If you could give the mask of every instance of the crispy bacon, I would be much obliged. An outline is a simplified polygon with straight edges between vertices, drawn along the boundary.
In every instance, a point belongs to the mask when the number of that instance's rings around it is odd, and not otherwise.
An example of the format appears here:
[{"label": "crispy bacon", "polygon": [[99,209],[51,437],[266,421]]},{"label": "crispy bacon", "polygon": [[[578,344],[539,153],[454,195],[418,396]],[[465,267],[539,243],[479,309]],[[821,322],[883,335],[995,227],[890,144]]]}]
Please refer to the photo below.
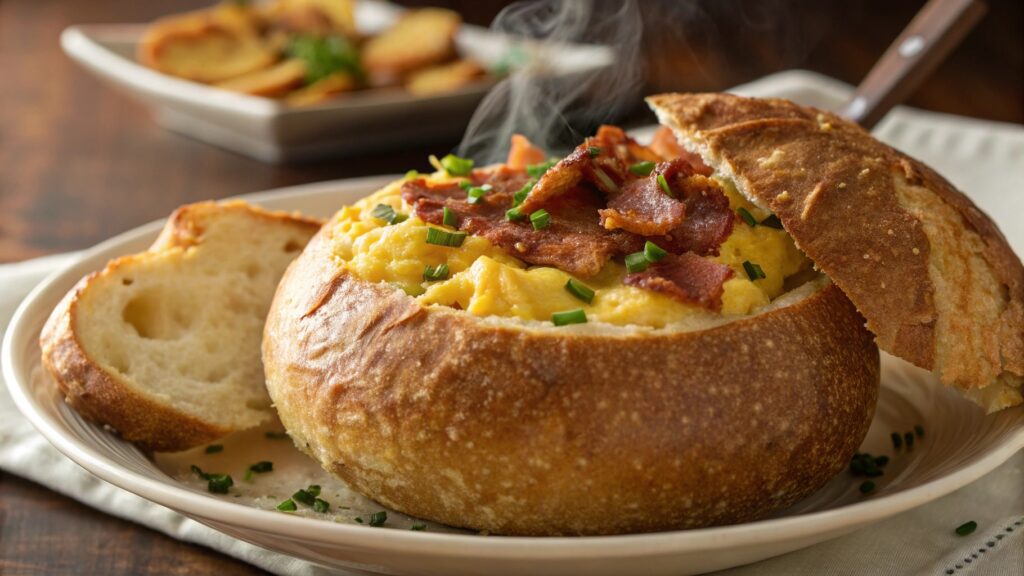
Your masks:
[{"label": "crispy bacon", "polygon": [[581,145],[551,168],[541,177],[522,204],[522,212],[531,213],[545,206],[551,199],[563,194],[581,182],[590,163],[589,151],[585,145]]},{"label": "crispy bacon", "polygon": [[659,292],[685,303],[696,304],[714,310],[720,310],[722,305],[722,297],[724,290],[724,282],[733,276],[733,271],[729,266],[711,261],[688,251],[679,255],[670,254],[661,261],[652,265],[645,271],[627,275],[624,280],[625,284]]},{"label": "crispy bacon", "polygon": [[717,185],[705,177],[697,174],[684,178],[678,178],[674,187],[682,193],[686,216],[681,224],[666,235],[659,243],[664,249],[677,254],[693,252],[699,255],[718,255],[720,246],[731,234],[736,217],[730,208],[728,199]]},{"label": "crispy bacon", "polygon": [[[683,196],[680,187],[689,181],[682,178],[693,173],[692,167],[683,160],[678,159],[660,163],[648,177],[630,182],[617,194],[611,195],[607,208],[600,211],[603,226],[609,229],[621,228],[630,232],[646,236],[658,236],[665,235],[682,225],[686,214],[685,205],[677,198]],[[668,194],[661,188],[658,177],[663,176],[670,189]]]},{"label": "crispy bacon", "polygon": [[547,157],[544,151],[534,145],[525,136],[518,134],[514,134],[511,138],[511,145],[506,164],[507,167],[514,170],[524,170],[530,165],[539,164],[546,161]]}]

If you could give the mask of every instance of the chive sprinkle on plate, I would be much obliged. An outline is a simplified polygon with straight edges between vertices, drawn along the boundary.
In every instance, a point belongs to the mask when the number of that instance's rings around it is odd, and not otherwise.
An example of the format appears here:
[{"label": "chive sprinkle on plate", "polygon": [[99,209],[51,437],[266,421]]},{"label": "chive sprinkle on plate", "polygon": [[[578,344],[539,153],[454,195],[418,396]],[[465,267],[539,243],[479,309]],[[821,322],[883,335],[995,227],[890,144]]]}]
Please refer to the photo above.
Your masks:
[{"label": "chive sprinkle on plate", "polygon": [[974,532],[977,528],[977,523],[974,521],[969,521],[955,528],[955,533],[960,536],[966,536]]},{"label": "chive sprinkle on plate", "polygon": [[223,451],[223,445],[217,444],[210,444],[205,449],[205,454],[211,454],[218,453]]},{"label": "chive sprinkle on plate", "polygon": [[294,501],[290,499],[287,499],[277,505],[277,509],[281,511],[290,512],[296,511],[297,507]]}]

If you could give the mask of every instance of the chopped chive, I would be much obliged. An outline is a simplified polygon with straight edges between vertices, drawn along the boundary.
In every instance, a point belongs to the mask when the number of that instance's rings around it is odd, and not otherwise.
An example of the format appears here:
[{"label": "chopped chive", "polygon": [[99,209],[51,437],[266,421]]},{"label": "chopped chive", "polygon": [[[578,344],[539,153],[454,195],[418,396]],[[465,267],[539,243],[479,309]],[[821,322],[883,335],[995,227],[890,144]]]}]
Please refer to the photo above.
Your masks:
[{"label": "chopped chive", "polygon": [[884,455],[878,456],[874,458],[875,465],[881,467],[885,467],[889,461],[889,457]]},{"label": "chopped chive", "polygon": [[896,432],[891,433],[891,438],[894,448],[898,450],[902,447],[902,438],[900,434]]},{"label": "chopped chive", "polygon": [[910,432],[906,432],[904,435],[904,442],[908,450],[913,448],[914,440],[914,435]]},{"label": "chopped chive", "polygon": [[593,289],[574,279],[570,278],[565,285],[565,289],[577,298],[589,304],[592,303],[595,293]]},{"label": "chopped chive", "polygon": [[766,278],[766,275],[758,264],[753,263],[749,261],[744,261],[742,265],[749,279],[753,281]]},{"label": "chopped chive", "polygon": [[489,192],[494,188],[489,184],[485,184],[482,186],[471,186],[467,191],[467,202],[471,204],[475,204]]},{"label": "chopped chive", "polygon": [[313,505],[314,511],[320,513],[324,513],[328,512],[330,508],[330,504],[326,501],[320,498],[316,498]]},{"label": "chopped chive", "polygon": [[579,324],[586,323],[587,321],[586,315],[583,309],[568,310],[570,311],[557,312],[552,314],[552,321],[555,326],[563,326],[573,324]]},{"label": "chopped chive", "polygon": [[521,211],[519,205],[506,211],[505,215],[507,220],[512,221],[518,221],[524,218],[525,216]]},{"label": "chopped chive", "polygon": [[217,444],[210,444],[205,449],[205,454],[211,454],[218,453],[223,451],[223,445]]},{"label": "chopped chive", "polygon": [[777,215],[773,214],[760,222],[761,226],[778,229],[783,229],[782,224]]},{"label": "chopped chive", "polygon": [[611,177],[601,169],[594,169],[594,175],[600,182],[609,191],[614,193],[619,191],[619,187]]},{"label": "chopped chive", "polygon": [[314,496],[319,496],[321,493],[321,485],[313,485],[307,487],[306,491]]},{"label": "chopped chive", "polygon": [[529,217],[534,230],[540,230],[548,227],[550,223],[550,215],[546,210],[542,209],[532,213]]},{"label": "chopped chive", "polygon": [[410,530],[415,531],[426,531],[427,526],[425,525],[427,524],[414,524],[410,529]]},{"label": "chopped chive", "polygon": [[432,227],[427,229],[426,243],[442,246],[453,247],[457,247],[461,246],[467,236],[467,232],[449,232],[439,228]]},{"label": "chopped chive", "polygon": [[920,438],[924,436],[924,430],[923,426],[919,425],[914,425],[914,429],[916,436]]},{"label": "chopped chive", "polygon": [[276,440],[285,439],[289,438],[288,434],[285,432],[268,431],[264,433],[266,438]]},{"label": "chopped chive", "polygon": [[357,517],[353,519],[356,521],[356,522],[361,524],[364,523],[362,517]]},{"label": "chopped chive", "polygon": [[249,470],[255,473],[262,473],[271,472],[273,469],[273,463],[269,461],[260,461],[250,466]]},{"label": "chopped chive", "polygon": [[207,473],[203,471],[196,465],[192,465],[190,469],[202,479],[208,481],[208,491],[212,493],[226,494],[233,484],[233,480],[231,476],[227,474],[215,473]]},{"label": "chopped chive", "polygon": [[651,241],[646,241],[645,244],[643,253],[645,257],[649,262],[654,263],[663,259],[669,253]]},{"label": "chopped chive", "polygon": [[462,158],[449,154],[440,160],[440,164],[449,175],[454,176],[464,176],[470,174],[475,162],[471,159]]},{"label": "chopped chive", "polygon": [[292,494],[292,499],[300,503],[305,504],[311,506],[314,504],[315,498],[313,495],[306,490],[301,489]]},{"label": "chopped chive", "polygon": [[379,204],[371,211],[370,215],[375,218],[382,220],[390,224],[396,224],[405,221],[408,217],[407,215],[396,212],[393,207],[385,204]]},{"label": "chopped chive", "polygon": [[650,262],[643,252],[631,253],[625,257],[625,264],[628,272],[631,273],[643,272],[649,266]]},{"label": "chopped chive", "polygon": [[546,172],[555,165],[559,160],[552,158],[546,162],[527,166],[526,170],[529,176],[533,178],[540,178]]},{"label": "chopped chive", "polygon": [[955,533],[960,536],[966,536],[974,532],[977,528],[977,523],[974,521],[969,521],[955,528]]},{"label": "chopped chive", "polygon": [[865,481],[859,485],[859,491],[863,494],[867,494],[874,491],[876,487],[875,482],[868,480],[870,481]]},{"label": "chopped chive", "polygon": [[253,471],[251,470],[247,470],[244,475],[243,479],[247,482],[249,482],[253,479],[255,475]]},{"label": "chopped chive", "polygon": [[457,215],[451,210],[446,206],[443,209],[443,216],[442,221],[443,225],[452,227],[457,229],[459,225],[459,220]]},{"label": "chopped chive", "polygon": [[408,170],[405,176],[405,180],[411,180],[416,178],[419,177],[419,172],[416,170]]},{"label": "chopped chive", "polygon": [[277,509],[281,511],[290,512],[297,510],[297,506],[293,500],[287,499],[277,505]]},{"label": "chopped chive", "polygon": [[590,146],[588,149],[588,153],[591,158],[594,158],[601,154],[603,150],[601,147],[594,146]]},{"label": "chopped chive", "polygon": [[513,199],[513,207],[518,207],[526,198],[537,182],[536,178],[532,178],[526,182],[523,187],[514,194]]},{"label": "chopped chive", "polygon": [[387,511],[380,511],[374,513],[370,515],[369,519],[368,524],[373,527],[381,527],[386,523],[387,519]]},{"label": "chopped chive", "polygon": [[669,196],[674,198],[675,196],[670,187],[664,175],[665,174],[657,174],[657,181],[659,186],[665,194]]},{"label": "chopped chive", "polygon": [[436,266],[426,265],[423,274],[423,279],[426,281],[438,281],[447,279],[449,274],[449,268],[446,262]]},{"label": "chopped chive", "polygon": [[629,168],[630,172],[638,176],[649,176],[655,167],[655,162],[649,161],[644,161],[633,164]]},{"label": "chopped chive", "polygon": [[465,180],[463,181],[458,182],[458,186],[465,191],[467,191],[473,187],[473,183],[467,180]]},{"label": "chopped chive", "polygon": [[755,227],[757,225],[757,221],[749,211],[743,207],[737,208],[737,213],[745,223],[751,227]]}]

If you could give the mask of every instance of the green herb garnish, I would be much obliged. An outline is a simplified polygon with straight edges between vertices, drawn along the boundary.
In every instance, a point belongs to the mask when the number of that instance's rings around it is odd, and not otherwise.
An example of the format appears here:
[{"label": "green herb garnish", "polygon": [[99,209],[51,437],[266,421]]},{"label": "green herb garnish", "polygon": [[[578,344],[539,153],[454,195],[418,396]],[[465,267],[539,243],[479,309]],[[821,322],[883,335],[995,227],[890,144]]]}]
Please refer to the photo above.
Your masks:
[{"label": "green herb garnish", "polygon": [[600,182],[603,186],[611,192],[619,192],[619,187],[614,180],[612,180],[610,176],[601,169],[594,169],[594,175]]},{"label": "green herb garnish", "polygon": [[577,298],[589,304],[592,303],[595,293],[593,289],[574,279],[570,278],[565,285],[565,289]]},{"label": "green herb garnish", "polygon": [[337,72],[345,72],[352,75],[358,80],[362,80],[365,76],[361,67],[359,55],[354,45],[342,36],[334,35],[321,38],[313,35],[299,35],[292,39],[286,51],[292,57],[302,60],[306,67],[306,83],[311,84]]},{"label": "green herb garnish", "polygon": [[314,501],[313,507],[314,511],[320,513],[324,513],[328,512],[330,508],[330,504],[326,501],[317,497]]},{"label": "green herb garnish", "polygon": [[439,228],[431,228],[427,229],[426,243],[436,245],[450,247],[458,247],[462,245],[467,235],[467,232],[449,232]]},{"label": "green herb garnish", "polygon": [[505,212],[506,219],[510,221],[518,221],[524,218],[525,216],[521,211],[519,205],[510,209]]},{"label": "green herb garnish", "polygon": [[629,168],[630,172],[638,176],[649,176],[654,169],[656,164],[652,161],[644,161],[633,164]]},{"label": "green herb garnish", "polygon": [[751,227],[755,227],[757,224],[757,222],[751,213],[746,209],[741,207],[737,209],[737,213],[745,223]]},{"label": "green herb garnish", "polygon": [[273,463],[269,461],[260,461],[250,466],[247,471],[245,476],[245,480],[251,480],[254,474],[271,472],[273,469]]},{"label": "green herb garnish", "polygon": [[557,164],[558,160],[553,158],[546,162],[527,166],[526,170],[529,176],[533,178],[539,178],[551,168]]},{"label": "green herb garnish", "polygon": [[217,444],[210,444],[205,449],[205,454],[211,454],[218,453],[223,451],[223,445]]},{"label": "green herb garnish", "polygon": [[443,225],[452,227],[457,229],[459,225],[459,220],[457,215],[451,210],[446,206],[443,209],[443,216],[442,221]]},{"label": "green herb garnish", "polygon": [[601,154],[603,150],[601,147],[594,146],[590,146],[587,150],[590,157],[594,158]]},{"label": "green herb garnish", "polygon": [[446,262],[436,266],[426,265],[423,274],[424,280],[429,282],[443,280],[447,279],[449,274],[449,268]]},{"label": "green herb garnish", "polygon": [[753,281],[766,278],[766,275],[758,264],[753,263],[749,261],[744,261],[742,265],[749,279]]},{"label": "green herb garnish", "polygon": [[874,477],[881,476],[883,473],[878,463],[878,459],[867,453],[857,453],[851,460],[849,468],[851,473],[856,476],[861,476]]},{"label": "green herb garnish", "polygon": [[672,191],[664,175],[665,174],[657,174],[657,181],[659,186],[664,193],[670,197],[675,197],[675,195]]},{"label": "green herb garnish", "polygon": [[287,499],[277,505],[277,510],[288,512],[292,512],[297,510],[297,506],[295,502],[291,499]]},{"label": "green herb garnish", "polygon": [[288,439],[289,437],[287,433],[285,432],[268,431],[264,433],[266,438],[275,440]]},{"label": "green herb garnish", "polygon": [[489,192],[494,188],[490,184],[486,184],[478,187],[470,187],[467,191],[467,202],[471,204],[475,204]]},{"label": "green herb garnish", "polygon": [[527,181],[521,189],[514,194],[513,199],[513,207],[518,207],[526,198],[537,182],[536,178],[532,178]]},{"label": "green herb garnish", "polygon": [[977,528],[977,523],[974,521],[969,521],[955,528],[955,533],[960,536],[966,536],[974,532]]},{"label": "green herb garnish", "polygon": [[777,215],[773,214],[763,220],[759,223],[761,226],[778,229],[783,229],[782,224]]},{"label": "green herb garnish", "polygon": [[387,519],[387,511],[380,511],[374,513],[370,515],[368,522],[369,525],[373,527],[381,527],[386,523]]},{"label": "green herb garnish", "polygon": [[308,486],[306,490],[309,493],[314,496],[319,496],[321,493],[321,486],[319,485],[314,485],[316,484]]},{"label": "green herb garnish", "polygon": [[295,501],[309,506],[314,505],[315,500],[315,496],[303,488],[294,492],[291,498]]},{"label": "green herb garnish", "polygon": [[572,324],[579,324],[588,322],[583,309],[574,309],[574,310],[552,313],[552,321],[555,326],[562,326]]},{"label": "green herb garnish", "polygon": [[875,483],[872,481],[864,481],[859,487],[859,491],[863,494],[867,494],[874,491],[876,487]]},{"label": "green herb garnish", "polygon": [[226,494],[233,484],[233,480],[231,476],[227,474],[215,473],[206,473],[197,466],[193,464],[190,469],[201,478],[208,481],[208,491],[212,493]]},{"label": "green herb garnish", "polygon": [[474,162],[472,159],[462,158],[452,154],[448,154],[440,160],[441,165],[448,174],[452,176],[465,176],[470,173],[474,166]]},{"label": "green herb garnish", "polygon": [[641,272],[647,269],[650,263],[643,252],[631,253],[625,257],[625,263],[628,273],[634,273]]},{"label": "green herb garnish", "polygon": [[914,427],[914,431],[916,435],[920,438],[924,436],[924,430],[923,426],[919,425],[915,425]]},{"label": "green herb garnish", "polygon": [[902,438],[900,434],[896,432],[891,433],[891,438],[894,448],[898,450],[902,447]]},{"label": "green herb garnish", "polygon": [[549,226],[550,222],[550,215],[546,210],[541,209],[530,214],[529,218],[534,230],[540,230]]},{"label": "green herb garnish", "polygon": [[393,207],[385,204],[378,204],[370,213],[371,217],[382,220],[392,225],[405,221],[408,217],[407,215],[396,212]]},{"label": "green herb garnish", "polygon": [[913,448],[914,440],[914,434],[911,432],[906,432],[904,435],[904,442],[908,450]]},{"label": "green herb garnish", "polygon": [[663,259],[669,253],[651,241],[646,241],[645,244],[643,253],[645,257],[649,262],[654,263]]},{"label": "green herb garnish", "polygon": [[425,525],[427,524],[414,524],[410,529],[410,530],[415,531],[426,531],[427,526]]}]

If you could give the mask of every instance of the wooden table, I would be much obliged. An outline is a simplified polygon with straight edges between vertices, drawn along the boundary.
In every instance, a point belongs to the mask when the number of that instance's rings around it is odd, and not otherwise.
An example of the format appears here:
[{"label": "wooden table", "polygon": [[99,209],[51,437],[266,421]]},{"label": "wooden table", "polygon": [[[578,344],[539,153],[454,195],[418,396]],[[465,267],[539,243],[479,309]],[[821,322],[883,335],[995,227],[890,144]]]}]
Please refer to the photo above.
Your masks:
[{"label": "wooden table", "polygon": [[[128,0],[53,1],[7,0],[0,2],[0,263],[89,246],[109,236],[163,216],[182,203],[320,180],[424,168],[427,153],[448,151],[456,142],[442,142],[435,146],[299,166],[270,166],[161,131],[141,108],[78,69],[57,48],[59,30],[73,23],[146,21],[164,13],[205,4],[205,0],[132,2]],[[923,2],[871,1],[827,3],[799,0],[771,2],[722,0],[689,10],[685,22],[675,7],[671,27],[648,28],[644,35],[649,66],[648,90],[716,90],[785,68],[810,68],[855,84]],[[106,516],[36,485],[0,472],[0,574],[248,574],[260,571],[200,547],[184,544],[126,522]],[[928,109],[1016,123],[1024,123],[1024,53],[1022,4],[1016,0],[991,0],[990,16],[912,98],[910,104]],[[468,21],[487,24],[500,8],[499,1],[434,1],[419,4],[448,5],[462,10]],[[649,24],[665,20],[664,11],[679,4],[666,0],[661,4],[644,2]]]}]

